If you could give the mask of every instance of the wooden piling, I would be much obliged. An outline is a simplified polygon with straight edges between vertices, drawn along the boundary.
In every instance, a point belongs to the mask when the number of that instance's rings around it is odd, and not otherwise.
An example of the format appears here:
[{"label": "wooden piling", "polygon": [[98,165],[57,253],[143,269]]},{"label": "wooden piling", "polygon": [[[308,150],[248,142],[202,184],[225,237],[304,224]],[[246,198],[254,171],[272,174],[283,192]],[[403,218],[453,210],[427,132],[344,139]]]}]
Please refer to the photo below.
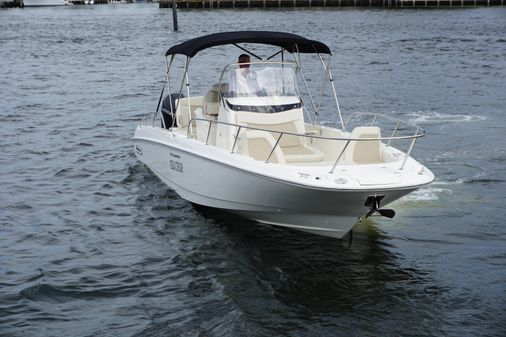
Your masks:
[{"label": "wooden piling", "polygon": [[173,19],[173,29],[176,33],[178,31],[178,27],[177,10],[177,4],[176,0],[171,0],[172,13]]}]

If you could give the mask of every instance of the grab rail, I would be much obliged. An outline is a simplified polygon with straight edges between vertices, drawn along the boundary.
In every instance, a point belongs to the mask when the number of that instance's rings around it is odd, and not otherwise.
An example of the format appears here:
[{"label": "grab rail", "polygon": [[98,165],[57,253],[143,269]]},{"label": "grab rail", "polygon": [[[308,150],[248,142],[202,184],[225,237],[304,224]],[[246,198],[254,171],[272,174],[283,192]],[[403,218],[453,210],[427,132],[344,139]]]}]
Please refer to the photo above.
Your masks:
[{"label": "grab rail", "polygon": [[[393,122],[397,122],[396,126],[394,129],[393,135],[390,137],[394,137],[396,133],[402,125],[404,125],[414,129],[419,129],[424,130],[416,125],[412,123],[406,122],[406,121],[396,117],[390,116],[385,115],[377,113],[359,112],[355,112],[350,114],[350,115],[346,120],[344,124],[344,130],[346,130],[351,121],[360,117],[368,117],[373,119],[368,126],[374,126],[378,120],[382,119],[383,120],[388,120]],[[362,125],[367,125],[366,121],[363,121]]]},{"label": "grab rail", "polygon": [[[399,118],[393,118],[379,114],[373,114],[374,117],[372,126],[380,116],[393,120],[397,120],[397,123],[391,136],[387,137],[372,137],[362,138],[340,137],[329,137],[311,134],[302,134],[290,132],[274,130],[231,123],[203,118],[191,118],[187,127],[187,137],[192,139],[191,125],[195,122],[208,122],[209,126],[207,130],[206,141],[205,145],[208,145],[212,124],[219,124],[238,128],[231,151],[233,154],[240,134],[243,129],[260,131],[278,134],[279,135],[266,160],[266,163],[268,163],[272,155],[280,142],[281,138],[285,135],[291,136],[334,141],[343,141],[347,142],[334,162],[331,171],[328,173],[333,173],[339,161],[352,141],[362,142],[369,141],[388,141],[387,145],[388,147],[391,141],[402,140],[411,140],[408,150],[405,154],[405,157],[401,165],[400,170],[404,168],[406,162],[411,153],[417,139],[423,137],[425,134],[425,130],[413,124],[408,123],[398,119]],[[395,135],[399,129],[401,122],[416,129],[415,133],[410,135],[400,136]],[[349,117],[345,125],[346,127],[350,119]]]},{"label": "grab rail", "polygon": [[158,120],[161,124],[162,117],[161,116],[161,112],[157,111],[151,111],[153,112],[148,112],[143,114],[141,120],[141,125],[146,125],[144,126],[151,125],[155,125],[157,122]]}]

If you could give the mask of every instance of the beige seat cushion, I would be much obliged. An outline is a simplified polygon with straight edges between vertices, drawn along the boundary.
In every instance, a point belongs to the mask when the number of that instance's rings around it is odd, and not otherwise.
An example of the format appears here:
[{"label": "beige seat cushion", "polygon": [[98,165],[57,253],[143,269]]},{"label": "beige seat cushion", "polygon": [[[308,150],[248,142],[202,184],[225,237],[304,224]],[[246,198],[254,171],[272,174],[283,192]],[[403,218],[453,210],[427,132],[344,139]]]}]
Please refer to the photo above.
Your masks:
[{"label": "beige seat cushion", "polygon": [[305,146],[291,146],[289,147],[282,147],[282,151],[284,155],[285,161],[290,163],[299,162],[317,162],[323,160],[324,156],[323,152],[313,147]]},{"label": "beige seat cushion", "polygon": [[[380,140],[365,140],[363,141],[351,141],[346,151],[345,158],[346,161],[350,161],[357,164],[378,163],[383,162],[382,157]],[[381,138],[380,128],[375,126],[369,126],[367,127],[356,127],[352,132],[350,137],[358,139],[363,138]]]},{"label": "beige seat cushion", "polygon": [[209,90],[206,94],[203,99],[203,107],[204,115],[217,116],[219,112],[219,92],[215,90]]},{"label": "beige seat cushion", "polygon": [[[203,96],[196,96],[189,99],[186,97],[176,100],[176,104],[177,108],[176,114],[177,122],[179,127],[184,127],[188,126],[189,120],[195,117],[195,110],[198,108],[202,108],[202,104]],[[190,104],[190,108],[191,114],[189,113],[188,104]]]}]

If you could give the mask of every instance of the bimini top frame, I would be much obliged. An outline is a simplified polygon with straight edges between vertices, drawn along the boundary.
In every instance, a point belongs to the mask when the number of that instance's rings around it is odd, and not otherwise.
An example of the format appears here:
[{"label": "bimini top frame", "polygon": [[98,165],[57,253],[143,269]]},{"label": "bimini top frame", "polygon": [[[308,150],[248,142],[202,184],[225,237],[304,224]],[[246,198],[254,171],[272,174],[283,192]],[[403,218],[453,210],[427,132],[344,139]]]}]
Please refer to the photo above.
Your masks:
[{"label": "bimini top frame", "polygon": [[[283,50],[293,54],[297,64],[316,116],[319,116],[320,105],[317,106],[311,94],[300,64],[300,54],[304,53],[317,54],[318,55],[326,74],[326,79],[330,82],[338,114],[342,128],[344,129],[344,123],[330,69],[330,59],[325,63],[322,57],[322,54],[332,55],[329,47],[323,43],[315,40],[311,40],[298,35],[284,32],[264,31],[238,31],[236,32],[228,32],[216,33],[194,38],[176,45],[168,49],[166,53],[167,62],[166,66],[167,84],[171,93],[171,87],[169,77],[169,72],[176,55],[182,55],[186,56],[186,61],[184,67],[183,81],[181,83],[179,94],[183,91],[184,82],[186,82],[187,99],[190,100],[189,79],[189,69],[190,60],[199,52],[205,49],[217,46],[226,45],[233,45],[247,52],[258,59],[263,60],[250,51],[238,45],[240,43],[251,43],[271,45],[280,47],[282,49],[266,59],[269,60],[280,53],[283,61]],[[159,111],[161,101],[165,86],[164,84],[158,104],[157,111]],[[175,111],[171,99],[171,111]],[[190,112],[190,104],[188,108]]]},{"label": "bimini top frame", "polygon": [[297,52],[300,53],[310,53],[331,54],[329,47],[323,43],[315,40],[311,40],[295,34],[281,32],[265,31],[239,31],[237,32],[224,32],[207,35],[192,39],[179,44],[172,47],[166,52],[166,56],[181,54],[186,56],[192,58],[200,51],[211,47],[230,44],[245,43],[254,43],[278,46],[291,53]]}]

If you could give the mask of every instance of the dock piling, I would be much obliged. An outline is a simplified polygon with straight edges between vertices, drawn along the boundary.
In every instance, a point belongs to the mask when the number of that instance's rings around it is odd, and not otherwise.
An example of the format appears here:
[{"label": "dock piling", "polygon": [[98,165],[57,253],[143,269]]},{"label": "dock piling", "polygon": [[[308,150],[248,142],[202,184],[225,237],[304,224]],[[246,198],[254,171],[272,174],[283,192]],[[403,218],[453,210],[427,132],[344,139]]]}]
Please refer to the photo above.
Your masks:
[{"label": "dock piling", "polygon": [[177,4],[176,0],[171,0],[172,13],[173,19],[173,30],[176,32],[178,32],[178,26],[177,9]]}]

